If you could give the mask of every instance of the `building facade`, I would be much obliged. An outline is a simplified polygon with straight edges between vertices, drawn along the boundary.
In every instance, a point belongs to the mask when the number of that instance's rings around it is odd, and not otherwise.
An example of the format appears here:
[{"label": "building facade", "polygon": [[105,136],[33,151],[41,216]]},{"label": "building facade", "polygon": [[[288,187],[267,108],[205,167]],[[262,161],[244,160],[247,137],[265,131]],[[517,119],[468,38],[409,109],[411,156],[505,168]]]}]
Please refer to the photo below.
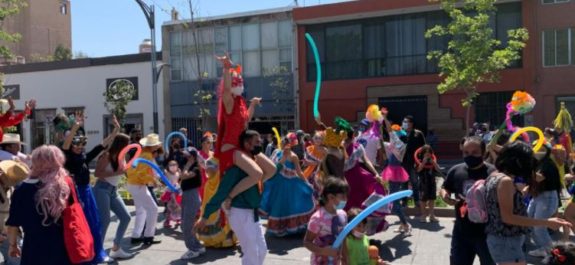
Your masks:
[{"label": "building facade", "polygon": [[[437,63],[426,59],[427,52],[447,47],[448,38],[425,38],[425,31],[435,25],[448,23],[448,18],[436,3],[424,0],[387,1],[364,0],[294,9],[293,15],[297,28],[297,49],[300,126],[308,131],[316,127],[311,113],[315,83],[315,62],[304,37],[306,31],[313,36],[318,46],[324,79],[319,105],[322,117],[329,125],[335,116],[341,116],[351,121],[357,121],[361,119],[368,104],[375,103],[388,107],[392,121],[399,124],[405,115],[413,115],[417,127],[425,131],[432,128],[440,140],[439,153],[454,156],[458,155],[457,143],[464,134],[466,110],[460,104],[464,96],[460,91],[439,95],[436,88],[439,81]],[[572,113],[575,113],[574,95],[575,71],[574,49],[575,45],[575,16],[567,15],[575,11],[575,0],[541,0],[537,1],[498,1],[497,12],[490,20],[496,37],[505,44],[508,30],[523,27],[529,31],[530,37],[521,60],[501,72],[501,82],[493,84],[481,84],[478,89],[481,94],[476,100],[471,112],[472,120],[498,126],[505,118],[505,105],[515,90],[527,90],[539,101],[535,112],[515,121],[518,125],[533,124],[540,127],[551,126],[560,101],[566,101]]]},{"label": "building facade", "polygon": [[[124,130],[127,134],[134,128],[141,129],[144,134],[153,133],[152,88],[150,53],[87,59],[79,59],[67,61],[40,63],[34,63],[1,67],[0,71],[5,74],[4,79],[5,89],[15,101],[16,106],[22,108],[26,100],[37,99],[37,107],[30,119],[24,122],[19,129],[28,148],[33,148],[45,143],[54,143],[55,132],[53,120],[57,113],[73,114],[77,111],[83,111],[86,116],[84,128],[88,137],[88,150],[99,143],[111,132],[112,127],[109,112],[105,106],[104,92],[117,80],[126,80],[133,84],[136,91],[135,99],[127,105],[127,112],[124,122]],[[162,119],[160,118],[160,135],[164,135]],[[161,92],[158,96],[159,103],[163,100]],[[159,108],[159,117],[163,116],[163,110]],[[162,84],[157,88],[162,92]]]},{"label": "building facade", "polygon": [[58,45],[71,49],[72,45],[71,28],[71,4],[69,0],[54,0],[50,1],[40,0],[29,0],[26,7],[22,8],[18,14],[7,19],[4,23],[3,29],[10,33],[20,33],[21,39],[16,43],[7,45],[15,56],[13,63],[19,63],[40,61],[49,56],[53,55],[55,50]]},{"label": "building facade", "polygon": [[295,128],[297,118],[294,98],[293,73],[293,33],[294,29],[290,9],[283,8],[201,19],[196,20],[193,26],[190,20],[177,20],[164,23],[162,28],[164,60],[170,64],[170,73],[165,75],[164,84],[167,88],[165,94],[165,107],[166,119],[171,119],[171,129],[188,126],[197,136],[203,130],[215,130],[217,126],[216,118],[217,88],[219,84],[222,70],[215,57],[229,52],[232,60],[242,66],[245,90],[244,97],[248,100],[254,97],[263,97],[261,107],[257,108],[254,121],[249,125],[262,132],[271,132],[271,127],[275,126],[285,131]]}]

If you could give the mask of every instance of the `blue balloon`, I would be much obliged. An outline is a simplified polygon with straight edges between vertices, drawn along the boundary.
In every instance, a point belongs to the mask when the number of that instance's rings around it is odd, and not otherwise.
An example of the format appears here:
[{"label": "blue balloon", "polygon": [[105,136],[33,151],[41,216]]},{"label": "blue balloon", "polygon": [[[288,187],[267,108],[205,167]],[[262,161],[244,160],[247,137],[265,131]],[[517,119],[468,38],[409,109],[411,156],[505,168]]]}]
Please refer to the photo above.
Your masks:
[{"label": "blue balloon", "polygon": [[160,177],[164,183],[171,191],[175,193],[179,193],[179,190],[171,184],[171,183],[165,175],[163,171],[161,170],[157,164],[153,162],[143,158],[136,158],[132,164],[133,168],[137,167],[139,163],[143,163],[151,167]]},{"label": "blue balloon", "polygon": [[413,191],[409,190],[405,190],[391,194],[382,198],[368,207],[364,210],[349,223],[345,227],[338,236],[332,246],[332,248],[336,249],[340,247],[343,242],[345,238],[352,230],[354,228],[372,213],[378,209],[392,202],[412,195]]},{"label": "blue balloon", "polygon": [[181,132],[177,131],[175,131],[170,133],[166,136],[165,143],[165,151],[168,152],[169,152],[170,139],[177,135],[178,136],[179,136],[183,139],[184,143],[184,146],[181,146],[185,149],[187,149],[188,145],[188,140],[186,135]]}]

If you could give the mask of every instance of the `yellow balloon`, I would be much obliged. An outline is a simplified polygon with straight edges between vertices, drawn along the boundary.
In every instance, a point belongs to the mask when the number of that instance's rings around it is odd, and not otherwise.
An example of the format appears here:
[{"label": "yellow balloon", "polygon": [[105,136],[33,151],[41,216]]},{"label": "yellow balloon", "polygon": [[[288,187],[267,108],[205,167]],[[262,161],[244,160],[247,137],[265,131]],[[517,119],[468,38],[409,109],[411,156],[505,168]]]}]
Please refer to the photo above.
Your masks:
[{"label": "yellow balloon", "polygon": [[538,138],[537,142],[533,148],[533,152],[538,152],[542,147],[545,141],[545,138],[543,133],[540,129],[536,127],[531,126],[529,127],[522,128],[513,133],[509,141],[512,142],[516,140],[519,136],[526,132],[533,132],[537,134],[539,138]]},{"label": "yellow balloon", "polygon": [[276,127],[272,127],[272,131],[274,132],[276,139],[278,143],[278,149],[282,149],[281,138],[279,133]]}]

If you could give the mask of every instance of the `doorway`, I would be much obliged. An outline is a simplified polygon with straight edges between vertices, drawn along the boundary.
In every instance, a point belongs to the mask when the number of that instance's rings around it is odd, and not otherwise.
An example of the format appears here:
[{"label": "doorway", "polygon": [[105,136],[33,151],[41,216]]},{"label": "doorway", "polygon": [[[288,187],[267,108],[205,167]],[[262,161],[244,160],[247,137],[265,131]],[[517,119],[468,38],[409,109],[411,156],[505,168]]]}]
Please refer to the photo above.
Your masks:
[{"label": "doorway", "polygon": [[389,97],[379,98],[379,106],[387,108],[389,110],[389,114],[388,118],[392,124],[401,124],[404,117],[410,115],[414,117],[414,122],[416,129],[421,130],[425,134],[427,133],[428,125],[427,100],[427,96],[406,96],[404,97]]}]

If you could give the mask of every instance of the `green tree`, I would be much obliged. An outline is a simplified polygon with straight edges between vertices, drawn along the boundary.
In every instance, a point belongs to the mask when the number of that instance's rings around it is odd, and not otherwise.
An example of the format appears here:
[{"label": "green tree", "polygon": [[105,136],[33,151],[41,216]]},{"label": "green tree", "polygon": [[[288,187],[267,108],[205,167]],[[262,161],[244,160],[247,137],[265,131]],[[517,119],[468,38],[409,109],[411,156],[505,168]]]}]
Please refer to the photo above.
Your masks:
[{"label": "green tree", "polygon": [[494,33],[489,23],[490,17],[496,13],[495,0],[439,0],[442,8],[449,15],[450,21],[446,26],[437,25],[426,32],[426,38],[439,37],[446,37],[450,39],[446,50],[429,52],[427,59],[432,60],[438,59],[439,75],[444,78],[437,88],[440,94],[455,90],[462,90],[466,95],[461,104],[467,108],[466,123],[466,128],[469,129],[471,107],[475,99],[479,94],[476,86],[481,83],[491,83],[498,82],[500,77],[500,70],[505,69],[513,62],[521,58],[521,53],[529,34],[525,28],[514,29],[507,32],[507,41],[505,45],[494,37]]},{"label": "green tree", "polygon": [[63,46],[64,45],[59,44],[56,48],[53,56],[53,60],[56,61],[64,61],[71,60],[72,58],[72,53],[70,49]]},{"label": "green tree", "polygon": [[277,66],[270,69],[264,69],[264,77],[269,78],[270,82],[269,85],[272,89],[272,93],[273,103],[275,107],[281,107],[282,105],[281,103],[286,101],[290,99],[290,88],[289,84],[290,80],[289,72],[290,72],[288,68],[283,66]]},{"label": "green tree", "polygon": [[124,123],[124,119],[126,112],[126,107],[133,98],[136,92],[134,84],[128,80],[124,79],[119,79],[112,82],[106,90],[103,95],[105,98],[105,102],[104,104],[110,113],[116,116],[119,122],[122,124]]},{"label": "green tree", "polygon": [[0,40],[2,44],[0,44],[0,56],[5,59],[10,59],[13,55],[10,50],[7,44],[12,43],[16,43],[21,39],[21,35],[17,33],[11,33],[3,30],[4,26],[4,22],[10,17],[15,15],[19,13],[22,8],[26,7],[26,3],[22,0],[0,0]]}]

